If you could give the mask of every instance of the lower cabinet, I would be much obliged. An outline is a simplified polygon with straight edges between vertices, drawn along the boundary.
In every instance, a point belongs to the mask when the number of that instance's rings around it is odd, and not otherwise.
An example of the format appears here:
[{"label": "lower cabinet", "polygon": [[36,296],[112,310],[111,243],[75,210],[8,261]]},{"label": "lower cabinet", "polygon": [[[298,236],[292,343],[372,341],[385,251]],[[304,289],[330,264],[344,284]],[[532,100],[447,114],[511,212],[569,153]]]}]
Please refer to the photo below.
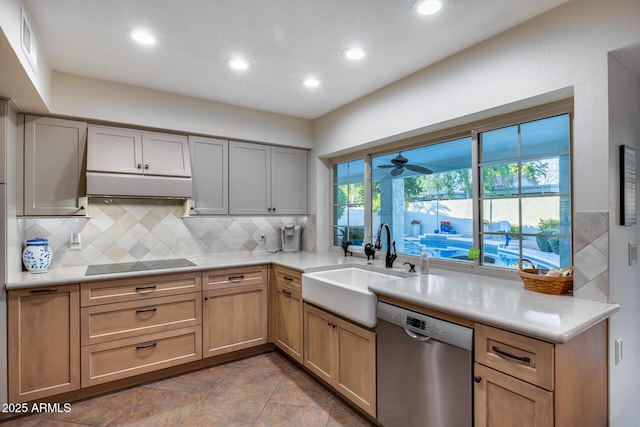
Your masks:
[{"label": "lower cabinet", "polygon": [[8,361],[9,401],[15,403],[28,401],[75,390],[80,387],[80,353],[79,284],[20,290],[12,290],[8,292]]},{"label": "lower cabinet", "polygon": [[82,284],[81,296],[81,387],[88,387],[202,359],[202,330],[201,279],[200,272],[149,276],[132,279],[110,280]]},{"label": "lower cabinet", "polygon": [[214,356],[263,344],[268,342],[268,297],[267,290],[268,266],[257,266],[238,269],[215,270],[203,273],[203,357]]},{"label": "lower cabinet", "polygon": [[82,347],[82,386],[86,387],[153,371],[201,359],[202,349],[200,325],[193,327],[140,336]]},{"label": "lower cabinet", "polygon": [[475,324],[475,356],[474,373],[475,427],[508,427],[516,425],[525,427],[584,426],[600,427],[608,424],[607,367],[607,322],[600,322],[571,340],[561,344],[554,344],[485,325]]},{"label": "lower cabinet", "polygon": [[495,370],[476,363],[474,367],[475,376],[482,379],[475,388],[476,426],[494,426],[549,427],[553,426],[553,393]]},{"label": "lower cabinet", "polygon": [[272,297],[270,334],[275,345],[299,363],[303,364],[303,302],[301,292],[301,273],[278,266],[274,266],[272,277],[275,284],[272,288]]},{"label": "lower cabinet", "polygon": [[345,320],[314,306],[304,303],[304,365],[356,405],[372,416],[376,417],[376,336],[374,332]]}]

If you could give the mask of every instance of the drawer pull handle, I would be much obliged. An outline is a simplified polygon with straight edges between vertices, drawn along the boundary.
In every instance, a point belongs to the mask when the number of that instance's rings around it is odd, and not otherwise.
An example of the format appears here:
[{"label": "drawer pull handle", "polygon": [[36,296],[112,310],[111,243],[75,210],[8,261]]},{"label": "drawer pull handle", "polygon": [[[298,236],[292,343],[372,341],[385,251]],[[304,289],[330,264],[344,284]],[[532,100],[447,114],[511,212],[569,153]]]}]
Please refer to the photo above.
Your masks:
[{"label": "drawer pull handle", "polygon": [[293,280],[293,278],[287,276],[283,276],[283,278],[285,281],[292,282]]},{"label": "drawer pull handle", "polygon": [[229,276],[228,280],[231,282],[238,281],[240,281],[244,280],[245,276],[243,275],[239,275],[237,276]]},{"label": "drawer pull handle", "polygon": [[530,358],[527,356],[517,356],[501,350],[496,346],[492,346],[492,351],[500,355],[516,360],[526,363],[530,363]]},{"label": "drawer pull handle", "polygon": [[144,309],[140,309],[136,310],[136,314],[139,314],[147,312],[156,312],[157,310],[157,308],[153,307],[155,308]]},{"label": "drawer pull handle", "polygon": [[53,293],[58,291],[58,289],[56,288],[46,288],[44,289],[34,289],[30,291],[32,294],[41,293]]},{"label": "drawer pull handle", "polygon": [[152,342],[154,343],[145,344],[136,346],[136,350],[140,350],[148,348],[152,348],[157,346],[157,342]]},{"label": "drawer pull handle", "polygon": [[143,291],[152,291],[156,289],[156,285],[149,285],[151,286],[136,287],[136,291],[138,292]]},{"label": "drawer pull handle", "polygon": [[284,289],[283,288],[282,293],[288,296],[291,296],[292,295],[291,291],[287,290],[288,289]]}]

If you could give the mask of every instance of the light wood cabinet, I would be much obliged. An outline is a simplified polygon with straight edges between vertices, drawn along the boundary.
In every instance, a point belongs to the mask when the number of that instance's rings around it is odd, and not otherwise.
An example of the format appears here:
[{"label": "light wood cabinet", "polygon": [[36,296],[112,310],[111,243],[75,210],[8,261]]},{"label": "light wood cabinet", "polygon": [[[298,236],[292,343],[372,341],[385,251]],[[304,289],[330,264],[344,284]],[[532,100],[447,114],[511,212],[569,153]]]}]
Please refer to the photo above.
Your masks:
[{"label": "light wood cabinet", "polygon": [[374,332],[354,324],[305,302],[304,307],[304,364],[308,369],[333,387],[344,396],[371,416],[376,417],[376,336]]},{"label": "light wood cabinet", "polygon": [[9,402],[15,403],[44,398],[58,394],[75,390],[80,387],[80,353],[79,284],[20,290],[12,290],[8,292],[8,352]]},{"label": "light wood cabinet", "polygon": [[82,307],[120,302],[141,301],[151,298],[197,292],[201,292],[201,273],[178,273],[164,275],[114,280],[108,280],[84,283],[81,289],[81,303]]},{"label": "light wood cabinet", "polygon": [[189,146],[191,154],[193,189],[192,197],[189,201],[188,215],[218,215],[227,214],[229,210],[228,201],[228,141],[213,138],[189,136]]},{"label": "light wood cabinet", "polygon": [[607,382],[606,321],[597,324],[564,344],[553,344],[481,324],[475,326],[474,402],[475,408],[475,426],[511,426],[515,425],[540,427],[553,426],[602,426],[607,424],[608,409]]},{"label": "light wood cabinet", "polygon": [[25,116],[24,127],[24,201],[23,214],[28,215],[86,215],[87,206],[85,169],[84,165],[87,140],[87,123],[76,121],[45,117]]},{"label": "light wood cabinet", "polygon": [[225,269],[203,272],[203,333],[204,357],[209,357],[251,347],[268,342],[268,296],[267,292],[268,270],[266,265],[235,269]]},{"label": "light wood cabinet", "polygon": [[88,131],[87,170],[93,172],[107,172],[137,174],[160,176],[191,177],[191,167],[189,159],[188,139],[184,136],[151,132],[143,132],[138,130],[90,125]]},{"label": "light wood cabinet", "polygon": [[82,386],[87,387],[133,376],[198,360],[202,358],[202,338],[200,325],[191,327],[144,335],[119,340],[100,343],[82,347]]},{"label": "light wood cabinet", "polygon": [[275,265],[273,269],[274,286],[272,287],[273,303],[271,309],[271,317],[272,321],[270,331],[273,343],[299,363],[303,364],[303,302],[301,292],[301,272],[296,271]]},{"label": "light wood cabinet", "polygon": [[303,215],[307,213],[307,154],[305,150],[276,147],[258,144],[229,141],[229,213],[236,215]]},{"label": "light wood cabinet", "polygon": [[109,280],[83,284],[81,295],[81,355],[82,367],[81,380],[83,388],[202,359],[202,330],[201,273],[181,273],[129,279]]}]

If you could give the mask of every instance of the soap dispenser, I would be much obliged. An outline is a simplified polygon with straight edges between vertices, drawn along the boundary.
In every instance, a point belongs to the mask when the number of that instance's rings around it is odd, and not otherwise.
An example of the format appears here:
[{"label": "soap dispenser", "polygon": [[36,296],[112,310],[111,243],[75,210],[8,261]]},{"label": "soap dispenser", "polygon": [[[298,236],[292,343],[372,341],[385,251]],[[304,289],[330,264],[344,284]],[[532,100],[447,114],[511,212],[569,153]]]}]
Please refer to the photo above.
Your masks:
[{"label": "soap dispenser", "polygon": [[422,249],[420,258],[419,262],[420,270],[420,274],[424,274],[425,275],[429,273],[429,261],[428,259],[426,247],[423,246]]}]

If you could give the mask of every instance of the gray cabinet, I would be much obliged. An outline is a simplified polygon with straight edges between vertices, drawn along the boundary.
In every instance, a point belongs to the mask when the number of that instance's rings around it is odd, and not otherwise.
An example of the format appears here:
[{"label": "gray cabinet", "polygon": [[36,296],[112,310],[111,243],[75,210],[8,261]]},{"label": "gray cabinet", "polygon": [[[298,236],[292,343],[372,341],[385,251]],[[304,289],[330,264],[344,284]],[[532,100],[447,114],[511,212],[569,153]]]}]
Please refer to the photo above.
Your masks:
[{"label": "gray cabinet", "polygon": [[24,215],[86,215],[87,206],[84,165],[87,139],[87,123],[76,121],[45,117],[25,116],[24,133]]},{"label": "gray cabinet", "polygon": [[237,215],[303,215],[307,213],[307,152],[303,150],[269,146],[258,144],[229,141],[229,213]]},{"label": "gray cabinet", "polygon": [[213,138],[189,136],[189,148],[191,153],[193,189],[192,197],[188,204],[188,215],[220,215],[227,214],[229,210],[228,203],[228,141]]},{"label": "gray cabinet", "polygon": [[94,172],[107,172],[164,176],[191,177],[191,166],[189,160],[188,141],[185,136],[142,131],[131,129],[97,126],[89,126],[88,147],[87,170]]}]

